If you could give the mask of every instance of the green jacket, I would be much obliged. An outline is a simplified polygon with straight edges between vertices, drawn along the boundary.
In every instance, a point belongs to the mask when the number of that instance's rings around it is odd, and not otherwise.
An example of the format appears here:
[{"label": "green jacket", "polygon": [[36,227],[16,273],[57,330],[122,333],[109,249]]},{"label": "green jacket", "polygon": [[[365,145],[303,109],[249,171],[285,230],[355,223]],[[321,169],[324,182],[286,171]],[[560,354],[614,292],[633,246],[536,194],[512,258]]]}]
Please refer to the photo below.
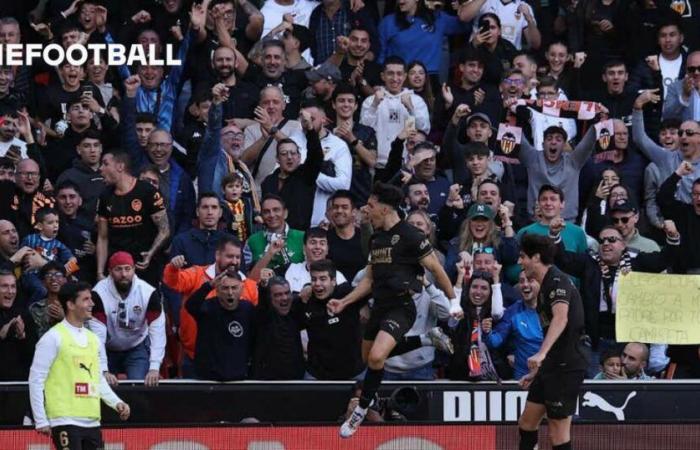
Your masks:
[{"label": "green jacket", "polygon": [[[287,232],[285,249],[273,257],[267,267],[276,271],[287,266],[292,263],[304,262],[303,244],[305,232],[289,228],[288,233]],[[263,231],[258,231],[248,238],[248,246],[252,253],[252,264],[254,265],[264,254],[268,245],[265,232]]]}]

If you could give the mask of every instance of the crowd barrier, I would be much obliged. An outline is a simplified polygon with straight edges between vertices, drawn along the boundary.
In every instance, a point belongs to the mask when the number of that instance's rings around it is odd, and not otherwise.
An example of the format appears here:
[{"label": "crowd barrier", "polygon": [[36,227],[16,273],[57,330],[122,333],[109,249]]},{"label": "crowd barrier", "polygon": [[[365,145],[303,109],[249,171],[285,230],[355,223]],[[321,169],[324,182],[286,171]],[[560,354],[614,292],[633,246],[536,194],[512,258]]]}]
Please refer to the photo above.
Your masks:
[{"label": "crowd barrier", "polygon": [[[115,391],[132,406],[132,418],[124,424],[110,411],[104,410],[106,450],[428,450],[509,450],[517,448],[517,419],[524,406],[526,393],[515,384],[437,382],[385,383],[380,394],[384,397],[401,396],[407,421],[364,426],[350,441],[337,438],[337,423],[347,404],[352,384],[343,382],[257,382],[209,383],[166,381],[156,388],[147,388],[137,383],[122,383]],[[700,450],[700,383],[655,381],[651,382],[587,382],[582,386],[574,428],[576,450]],[[49,440],[20,424],[28,409],[27,383],[4,383],[0,388],[0,450],[50,450]],[[548,449],[545,427],[540,436],[540,450]]]}]

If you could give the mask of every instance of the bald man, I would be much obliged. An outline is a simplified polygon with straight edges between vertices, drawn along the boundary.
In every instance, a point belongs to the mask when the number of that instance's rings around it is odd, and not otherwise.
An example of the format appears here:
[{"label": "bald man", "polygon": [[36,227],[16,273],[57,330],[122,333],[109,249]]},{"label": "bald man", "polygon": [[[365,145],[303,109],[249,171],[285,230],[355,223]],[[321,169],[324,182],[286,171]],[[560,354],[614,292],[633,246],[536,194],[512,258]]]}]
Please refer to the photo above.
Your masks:
[{"label": "bald man", "polygon": [[0,205],[4,205],[0,210],[0,219],[7,219],[16,225],[20,239],[32,232],[35,221],[34,215],[37,210],[44,206],[54,207],[54,198],[41,192],[41,178],[39,166],[33,159],[26,159],[19,162],[16,169],[15,178],[15,183],[5,180],[0,182]]},{"label": "bald man", "polygon": [[663,107],[663,119],[676,118],[676,119],[700,121],[700,51],[694,51],[688,55],[686,62],[686,70],[685,77],[674,82],[668,88]]},{"label": "bald man", "polygon": [[622,360],[623,368],[628,379],[646,380],[654,378],[646,374],[643,370],[647,367],[649,356],[649,349],[646,344],[635,342],[631,342],[626,345],[622,353]]}]

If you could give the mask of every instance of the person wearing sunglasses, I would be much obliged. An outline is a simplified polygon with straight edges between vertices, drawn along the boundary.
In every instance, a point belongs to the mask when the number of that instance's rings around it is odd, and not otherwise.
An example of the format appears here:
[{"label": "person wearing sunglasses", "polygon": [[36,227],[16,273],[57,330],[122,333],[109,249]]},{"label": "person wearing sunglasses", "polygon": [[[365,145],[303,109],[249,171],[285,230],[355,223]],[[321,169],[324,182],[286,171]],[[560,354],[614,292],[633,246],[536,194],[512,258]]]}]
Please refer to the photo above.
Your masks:
[{"label": "person wearing sunglasses", "polygon": [[585,311],[585,333],[590,339],[589,347],[590,353],[587,377],[592,378],[599,372],[598,362],[602,352],[617,347],[618,343],[615,338],[615,319],[617,288],[620,274],[630,271],[656,273],[662,272],[672,265],[679,256],[681,240],[681,236],[672,221],[665,221],[666,245],[661,252],[637,253],[629,250],[623,236],[617,228],[612,225],[605,226],[598,235],[599,246],[597,252],[577,253],[565,250],[561,233],[565,225],[563,220],[557,219],[551,222],[549,236],[557,245],[555,264],[563,271],[572,276],[578,277],[581,281],[580,289]]},{"label": "person wearing sunglasses", "polygon": [[660,251],[659,245],[654,241],[641,235],[637,225],[639,221],[639,211],[637,206],[633,199],[621,199],[614,202],[609,212],[611,223],[620,233],[625,241],[627,247],[630,252],[650,253]]},{"label": "person wearing sunglasses", "polygon": [[[684,118],[677,130],[677,147],[670,149],[653,141],[645,132],[644,115],[642,109],[650,102],[658,101],[659,95],[652,92],[646,91],[638,96],[634,104],[634,109],[632,117],[632,135],[633,141],[644,155],[657,165],[661,176],[661,180],[668,178],[684,160],[692,164],[692,176],[683,177],[677,191],[678,198],[685,203],[691,203],[691,193],[693,181],[700,176],[700,123],[694,120]],[[666,113],[665,109],[664,118],[681,118],[681,114],[672,115]],[[698,63],[700,66],[700,52],[696,52]],[[669,87],[668,99],[672,95]],[[700,80],[700,71],[697,76]]]},{"label": "person wearing sunglasses", "polygon": [[684,120],[700,120],[700,51],[694,51],[688,55],[686,62],[686,72],[685,77],[674,82],[668,87],[663,106],[663,118],[678,117]]}]

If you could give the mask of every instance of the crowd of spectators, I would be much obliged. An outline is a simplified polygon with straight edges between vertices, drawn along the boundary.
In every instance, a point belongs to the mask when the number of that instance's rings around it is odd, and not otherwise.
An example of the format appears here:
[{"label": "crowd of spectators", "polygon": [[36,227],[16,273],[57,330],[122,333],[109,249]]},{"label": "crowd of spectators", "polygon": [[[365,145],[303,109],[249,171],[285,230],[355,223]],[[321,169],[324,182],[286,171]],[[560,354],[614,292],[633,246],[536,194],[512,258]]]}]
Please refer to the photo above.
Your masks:
[{"label": "crowd of spectators", "polygon": [[[699,0],[454,0],[320,0],[26,0],[0,5],[0,44],[25,43],[152,45],[161,55],[168,44],[183,65],[109,66],[104,59],[76,65],[0,66],[0,356],[0,380],[26,380],[37,339],[63,318],[57,291],[71,278],[93,285],[92,329],[107,349],[101,367],[110,384],[128,377],[156,386],[161,378],[296,380],[362,379],[361,336],[373,299],[358,302],[335,317],[327,312],[326,302],[345,296],[363,275],[373,230],[362,212],[375,182],[396,184],[406,193],[402,216],[427,236],[459,293],[465,319],[449,320],[449,302],[428,275],[415,298],[418,314],[410,333],[427,345],[386,361],[386,379],[423,380],[442,378],[473,381],[521,378],[543,338],[538,308],[538,284],[519,271],[519,241],[525,233],[548,235],[558,246],[556,264],[573,278],[583,297],[590,378],[700,377],[699,347],[618,342],[614,329],[619,278],[629,271],[693,274],[700,272],[700,6]],[[451,352],[428,347],[424,334],[438,325],[452,338]]]}]

